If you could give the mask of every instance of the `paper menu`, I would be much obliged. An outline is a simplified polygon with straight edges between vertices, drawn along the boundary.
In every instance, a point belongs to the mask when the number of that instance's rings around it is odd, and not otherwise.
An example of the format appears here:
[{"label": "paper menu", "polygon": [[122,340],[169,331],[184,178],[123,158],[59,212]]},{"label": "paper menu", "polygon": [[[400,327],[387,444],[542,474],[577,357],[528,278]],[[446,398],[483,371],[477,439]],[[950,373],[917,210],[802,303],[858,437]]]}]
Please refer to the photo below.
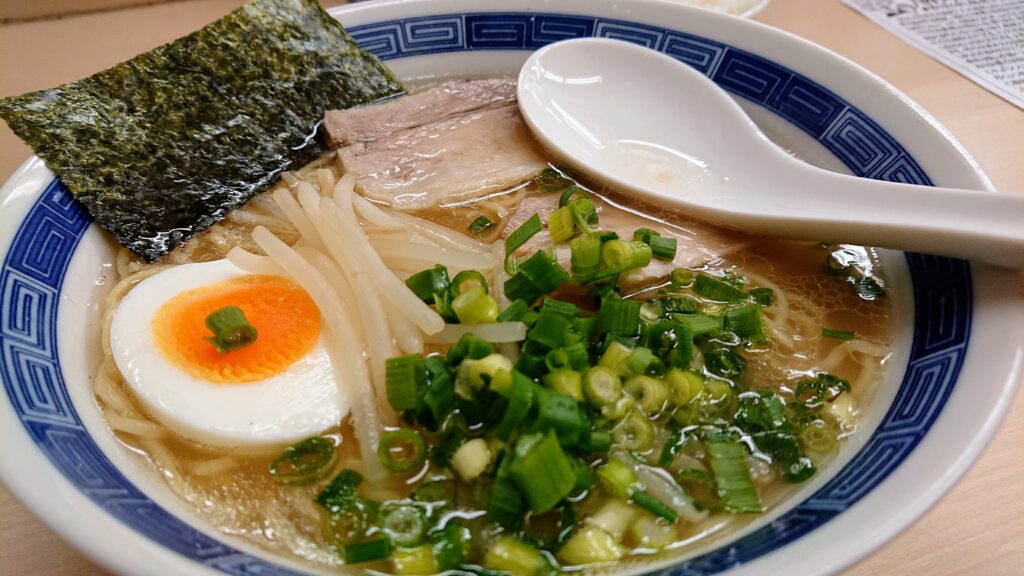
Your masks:
[{"label": "paper menu", "polygon": [[1024,0],[842,0],[842,2],[897,36],[1018,107],[1024,108]]}]

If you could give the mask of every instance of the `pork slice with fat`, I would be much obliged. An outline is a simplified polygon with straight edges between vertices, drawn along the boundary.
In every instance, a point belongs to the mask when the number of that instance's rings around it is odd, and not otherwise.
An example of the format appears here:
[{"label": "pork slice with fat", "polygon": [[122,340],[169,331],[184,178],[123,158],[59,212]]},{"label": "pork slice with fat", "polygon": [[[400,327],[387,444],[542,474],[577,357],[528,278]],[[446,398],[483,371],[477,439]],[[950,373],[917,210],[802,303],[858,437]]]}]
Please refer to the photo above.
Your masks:
[{"label": "pork slice with fat", "polygon": [[414,128],[396,131],[370,142],[358,143],[339,149],[338,154],[345,170],[358,173],[357,190],[368,198],[405,211],[463,202],[508,189],[529,179],[548,166],[521,117],[517,106],[513,104],[461,114]]},{"label": "pork slice with fat", "polygon": [[390,100],[384,103],[343,110],[332,110],[325,113],[324,126],[329,145],[333,148],[374,140],[400,130],[413,128],[469,112],[512,104],[516,102],[516,83],[510,79],[486,79],[449,81],[419,92]]}]

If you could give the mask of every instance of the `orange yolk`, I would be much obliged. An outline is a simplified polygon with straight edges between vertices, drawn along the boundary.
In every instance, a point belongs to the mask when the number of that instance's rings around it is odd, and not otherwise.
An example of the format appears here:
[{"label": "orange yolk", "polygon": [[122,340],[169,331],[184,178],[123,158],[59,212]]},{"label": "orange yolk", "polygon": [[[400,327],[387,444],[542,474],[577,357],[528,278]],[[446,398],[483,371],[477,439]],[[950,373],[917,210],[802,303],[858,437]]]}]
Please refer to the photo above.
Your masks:
[{"label": "orange yolk", "polygon": [[[243,383],[261,380],[281,373],[309,352],[318,341],[320,330],[320,314],[314,302],[302,288],[277,276],[250,275],[186,291],[165,302],[156,313],[152,326],[157,345],[163,355],[177,367],[197,378],[216,383]],[[221,354],[205,338],[213,335],[204,323],[210,313],[227,306],[238,306],[258,333],[256,341],[245,348]]]}]

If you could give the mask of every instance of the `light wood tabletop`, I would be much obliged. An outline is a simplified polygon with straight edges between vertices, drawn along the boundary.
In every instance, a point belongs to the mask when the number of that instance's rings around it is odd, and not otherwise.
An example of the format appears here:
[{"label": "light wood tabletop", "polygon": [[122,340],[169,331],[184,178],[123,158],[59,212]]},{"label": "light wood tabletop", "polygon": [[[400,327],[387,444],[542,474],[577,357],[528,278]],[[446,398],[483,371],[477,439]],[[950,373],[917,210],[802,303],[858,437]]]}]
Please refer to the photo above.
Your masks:
[{"label": "light wood tabletop", "polygon": [[[986,91],[889,34],[837,2],[821,0],[773,0],[756,19],[817,42],[875,72],[914,99],[939,120],[971,154],[999,190],[1024,192],[1024,112]],[[1009,575],[1024,572],[1024,400],[1020,395],[988,449],[961,482],[932,510],[907,531],[848,571],[848,575]],[[192,0],[44,20],[0,25],[0,96],[44,88],[80,78],[194,30],[241,4],[240,0]],[[101,575],[106,573],[59,539],[0,487],[0,575],[49,574]],[[6,179],[31,152],[4,125],[0,129],[0,179]]]}]

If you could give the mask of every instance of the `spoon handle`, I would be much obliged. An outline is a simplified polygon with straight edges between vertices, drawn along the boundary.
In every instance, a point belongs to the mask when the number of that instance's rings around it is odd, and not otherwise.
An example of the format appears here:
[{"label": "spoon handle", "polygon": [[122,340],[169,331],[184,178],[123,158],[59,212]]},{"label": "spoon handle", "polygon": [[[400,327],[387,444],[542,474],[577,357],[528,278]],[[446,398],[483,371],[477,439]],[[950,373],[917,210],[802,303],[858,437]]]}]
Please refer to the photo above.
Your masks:
[{"label": "spoon handle", "polygon": [[775,223],[776,231],[765,231],[791,237],[813,238],[935,254],[982,261],[996,265],[1024,268],[1024,195],[930,187],[865,179],[831,172],[795,161],[793,166],[774,185],[782,187],[778,198],[786,198],[789,190],[816,189],[818,194],[792,193],[794,205],[787,206],[788,221]]}]

